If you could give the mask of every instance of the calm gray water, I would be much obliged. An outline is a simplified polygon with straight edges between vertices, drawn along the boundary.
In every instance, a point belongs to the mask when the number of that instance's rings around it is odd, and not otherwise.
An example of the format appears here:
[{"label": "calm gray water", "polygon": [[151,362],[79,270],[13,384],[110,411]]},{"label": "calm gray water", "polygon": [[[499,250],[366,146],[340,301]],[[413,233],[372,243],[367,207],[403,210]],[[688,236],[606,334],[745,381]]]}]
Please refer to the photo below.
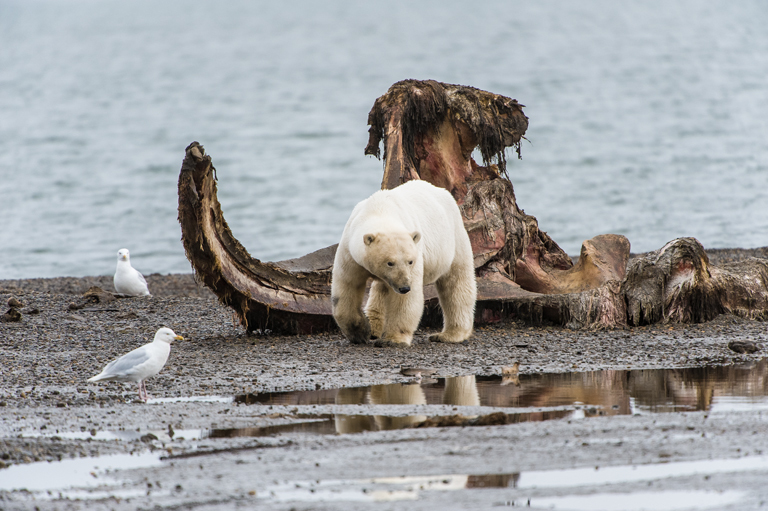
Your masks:
[{"label": "calm gray water", "polygon": [[0,0],[0,278],[113,274],[118,248],[130,248],[134,266],[144,273],[189,272],[176,219],[176,180],[187,143],[201,141],[218,169],[220,199],[233,233],[253,255],[267,261],[295,257],[337,242],[352,206],[380,187],[382,163],[362,153],[367,140],[367,111],[392,83],[405,78],[431,79],[474,86],[515,98],[525,105],[530,124],[522,161],[510,160],[509,170],[519,203],[568,253],[577,254],[582,241],[604,232],[627,235],[634,251],[652,250],[679,236],[695,236],[708,248],[768,246],[768,3],[761,1],[528,2],[516,1],[456,2],[256,1],[172,1]]}]

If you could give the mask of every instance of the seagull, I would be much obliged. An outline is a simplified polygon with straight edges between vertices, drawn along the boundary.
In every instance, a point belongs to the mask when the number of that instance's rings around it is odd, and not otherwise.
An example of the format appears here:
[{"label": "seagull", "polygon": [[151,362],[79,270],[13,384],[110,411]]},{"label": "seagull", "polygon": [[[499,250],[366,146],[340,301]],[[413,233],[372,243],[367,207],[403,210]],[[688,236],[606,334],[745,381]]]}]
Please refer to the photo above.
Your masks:
[{"label": "seagull", "polygon": [[114,277],[114,286],[117,293],[133,296],[145,296],[150,295],[146,281],[142,274],[133,268],[130,263],[130,257],[128,249],[123,248],[118,251],[118,259],[116,271]]},{"label": "seagull", "polygon": [[183,337],[176,334],[171,329],[163,327],[157,331],[152,342],[144,345],[107,364],[101,373],[86,380],[90,382],[96,382],[101,380],[127,382],[139,382],[139,399],[145,402],[149,399],[144,382],[148,377],[158,374],[165,364],[169,356],[171,341],[176,340],[183,340]]}]

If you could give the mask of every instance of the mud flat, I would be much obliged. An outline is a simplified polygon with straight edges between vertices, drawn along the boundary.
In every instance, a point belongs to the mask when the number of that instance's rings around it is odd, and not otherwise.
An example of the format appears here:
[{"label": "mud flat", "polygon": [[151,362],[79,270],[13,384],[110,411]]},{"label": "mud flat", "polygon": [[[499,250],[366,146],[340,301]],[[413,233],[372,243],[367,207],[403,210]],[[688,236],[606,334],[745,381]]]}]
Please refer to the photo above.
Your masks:
[{"label": "mud flat", "polygon": [[[412,348],[352,346],[338,334],[298,336],[248,335],[206,289],[199,288],[190,275],[149,276],[153,296],[81,306],[83,292],[94,285],[111,290],[111,277],[0,281],[0,304],[13,297],[22,302],[20,322],[0,322],[0,509],[235,509],[474,509],[528,505],[551,509],[757,509],[768,504],[768,324],[723,316],[705,324],[652,326],[610,331],[578,331],[508,322],[478,329],[469,343],[453,346],[426,342],[429,331],[419,330]],[[167,367],[147,383],[151,402],[139,403],[135,385],[86,383],[110,360],[149,340],[160,326],[168,326],[188,339],[173,346]],[[752,251],[720,251],[709,257],[764,256],[765,248]],[[752,343],[758,351],[740,354],[727,346],[733,341]],[[403,368],[423,368],[421,380],[400,373]],[[501,375],[519,361],[519,374]]]}]

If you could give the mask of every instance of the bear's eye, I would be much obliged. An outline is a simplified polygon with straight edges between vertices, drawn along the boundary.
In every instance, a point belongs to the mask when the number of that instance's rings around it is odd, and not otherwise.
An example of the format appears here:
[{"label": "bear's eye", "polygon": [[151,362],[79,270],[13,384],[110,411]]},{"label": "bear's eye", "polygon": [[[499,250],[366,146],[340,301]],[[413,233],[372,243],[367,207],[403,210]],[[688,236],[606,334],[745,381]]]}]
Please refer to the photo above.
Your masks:
[{"label": "bear's eye", "polygon": [[413,261],[409,261],[408,264],[411,265],[413,264]]},{"label": "bear's eye", "polygon": [[394,266],[394,262],[389,262],[387,264],[389,267],[393,267]]}]

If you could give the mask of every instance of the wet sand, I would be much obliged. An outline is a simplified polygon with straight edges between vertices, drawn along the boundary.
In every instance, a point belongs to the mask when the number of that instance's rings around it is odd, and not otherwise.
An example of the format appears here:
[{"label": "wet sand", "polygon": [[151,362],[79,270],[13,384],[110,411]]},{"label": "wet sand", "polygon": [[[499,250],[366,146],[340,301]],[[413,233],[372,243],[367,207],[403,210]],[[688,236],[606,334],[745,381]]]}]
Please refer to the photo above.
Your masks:
[{"label": "wet sand", "polygon": [[[270,437],[193,438],[192,431],[260,427],[298,422],[309,416],[451,416],[476,417],[506,409],[468,404],[426,405],[417,401],[384,408],[370,400],[365,404],[242,405],[210,398],[279,391],[333,389],[410,381],[399,372],[404,367],[433,367],[439,376],[500,375],[503,368],[520,362],[520,375],[618,369],[675,368],[756,363],[767,355],[768,325],[725,315],[705,324],[661,325],[603,332],[573,331],[557,327],[529,327],[515,321],[478,328],[470,343],[454,346],[427,342],[428,331],[420,329],[411,348],[352,346],[338,333],[304,336],[247,335],[209,291],[198,287],[191,275],[150,275],[148,281],[154,296],[121,299],[80,309],[70,308],[92,284],[111,290],[111,277],[40,279],[0,281],[0,304],[13,297],[23,302],[21,321],[0,324],[0,509],[124,509],[196,506],[201,509],[231,509],[238,506],[271,509],[467,509],[556,497],[646,490],[688,493],[692,499],[707,491],[739,491],[732,509],[753,509],[768,500],[764,482],[768,470],[719,472],[639,482],[570,488],[514,487],[510,481],[539,471],[718,459],[741,460],[768,455],[768,413],[756,407],[725,413],[696,412],[596,417],[578,421],[558,420],[493,426],[411,429],[343,435],[309,435],[289,432]],[[118,471],[111,482],[59,498],[54,482],[51,495],[4,487],[1,481],[26,464],[124,453],[163,455],[156,466]],[[85,382],[110,360],[150,340],[160,326],[170,327],[187,339],[174,345],[164,371],[147,382],[149,394],[162,401],[137,402],[137,385]],[[406,483],[368,481],[383,476],[444,476],[451,482],[409,490]],[[713,260],[765,255],[765,249],[711,253]],[[759,352],[740,355],[727,347],[733,339],[757,343]],[[122,433],[123,440],[99,440],[103,432]],[[324,481],[328,487],[304,487],[312,481]],[[364,480],[336,487],[334,480]],[[363,487],[378,487],[375,500]],[[473,489],[478,476],[486,490]],[[548,409],[544,400],[533,411]],[[507,483],[489,483],[496,476]],[[210,401],[184,401],[194,397]]]}]

